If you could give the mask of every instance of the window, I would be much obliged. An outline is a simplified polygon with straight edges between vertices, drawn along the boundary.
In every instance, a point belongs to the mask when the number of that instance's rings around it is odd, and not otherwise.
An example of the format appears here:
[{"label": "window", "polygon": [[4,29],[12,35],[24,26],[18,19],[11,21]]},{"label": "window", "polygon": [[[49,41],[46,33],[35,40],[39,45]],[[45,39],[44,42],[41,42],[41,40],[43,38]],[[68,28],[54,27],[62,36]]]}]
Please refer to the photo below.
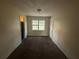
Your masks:
[{"label": "window", "polygon": [[45,30],[45,20],[32,20],[32,30]]}]

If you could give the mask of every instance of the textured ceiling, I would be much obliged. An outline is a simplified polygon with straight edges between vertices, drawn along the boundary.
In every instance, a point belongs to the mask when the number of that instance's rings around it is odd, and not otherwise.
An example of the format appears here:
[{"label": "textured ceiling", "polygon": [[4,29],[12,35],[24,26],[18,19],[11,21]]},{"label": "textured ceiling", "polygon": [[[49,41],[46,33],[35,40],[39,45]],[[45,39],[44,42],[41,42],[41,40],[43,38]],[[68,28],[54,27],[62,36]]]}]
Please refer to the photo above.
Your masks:
[{"label": "textured ceiling", "polygon": [[[41,15],[50,16],[55,14],[59,12],[64,12],[61,10],[68,10],[66,9],[73,7],[71,8],[76,7],[73,5],[76,5],[78,1],[74,0],[75,1],[71,0],[73,1],[69,0],[8,0],[3,2],[6,2],[12,6],[13,7],[19,10],[25,14],[26,15]],[[36,9],[42,9],[42,11],[40,13],[36,11],[38,10]]]}]

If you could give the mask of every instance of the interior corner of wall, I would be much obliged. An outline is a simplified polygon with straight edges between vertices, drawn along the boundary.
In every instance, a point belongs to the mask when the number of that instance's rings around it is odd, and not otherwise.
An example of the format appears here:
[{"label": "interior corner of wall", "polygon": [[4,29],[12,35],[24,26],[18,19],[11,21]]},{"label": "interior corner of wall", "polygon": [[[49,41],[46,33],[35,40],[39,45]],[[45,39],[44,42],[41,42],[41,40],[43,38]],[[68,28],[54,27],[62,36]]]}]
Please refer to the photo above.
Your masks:
[{"label": "interior corner of wall", "polygon": [[68,58],[70,59],[70,57],[66,49],[63,45],[61,41],[59,41],[56,37],[55,39],[56,35],[55,37],[52,33],[52,35],[50,35],[50,37],[52,40],[57,46],[67,57]]}]

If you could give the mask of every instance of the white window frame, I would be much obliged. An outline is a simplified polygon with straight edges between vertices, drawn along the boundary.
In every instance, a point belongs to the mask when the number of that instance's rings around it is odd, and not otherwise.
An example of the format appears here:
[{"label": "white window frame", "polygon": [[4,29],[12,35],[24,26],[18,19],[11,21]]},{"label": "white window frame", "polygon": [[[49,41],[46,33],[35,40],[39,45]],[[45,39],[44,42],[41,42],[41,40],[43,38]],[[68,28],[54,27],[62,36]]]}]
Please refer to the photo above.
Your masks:
[{"label": "white window frame", "polygon": [[[32,30],[35,31],[33,30],[37,31],[35,30],[39,31],[37,30],[42,31],[46,30],[45,29],[45,20],[37,20],[38,24],[37,22],[37,25],[33,24],[33,21],[36,21],[34,20],[32,20]],[[42,25],[40,25],[40,21],[44,21]],[[33,29],[33,26],[37,26],[37,29]],[[39,28],[42,27],[43,27],[43,29]]]}]

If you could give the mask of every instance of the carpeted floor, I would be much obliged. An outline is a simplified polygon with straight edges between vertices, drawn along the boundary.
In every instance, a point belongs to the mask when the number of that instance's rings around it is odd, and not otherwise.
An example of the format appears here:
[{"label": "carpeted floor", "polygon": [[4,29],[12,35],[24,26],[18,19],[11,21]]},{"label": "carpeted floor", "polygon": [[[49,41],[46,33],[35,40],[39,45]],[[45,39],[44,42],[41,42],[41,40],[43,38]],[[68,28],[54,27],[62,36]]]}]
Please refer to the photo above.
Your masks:
[{"label": "carpeted floor", "polygon": [[49,37],[27,37],[27,39],[25,39],[21,45],[6,59],[67,59],[67,58],[59,49],[52,41]]}]

